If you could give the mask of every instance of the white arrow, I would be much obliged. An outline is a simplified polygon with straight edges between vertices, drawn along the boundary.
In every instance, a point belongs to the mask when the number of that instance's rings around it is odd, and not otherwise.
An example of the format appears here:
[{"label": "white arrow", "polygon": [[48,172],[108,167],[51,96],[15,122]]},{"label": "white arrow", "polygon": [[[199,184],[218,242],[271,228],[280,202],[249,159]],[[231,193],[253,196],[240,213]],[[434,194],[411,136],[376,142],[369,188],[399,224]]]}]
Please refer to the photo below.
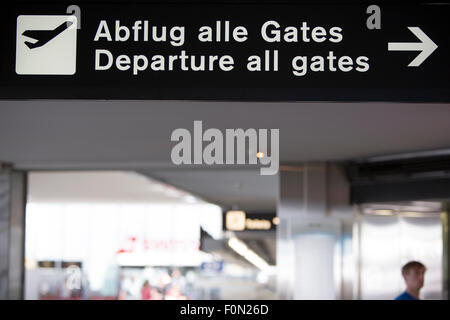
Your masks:
[{"label": "white arrow", "polygon": [[407,27],[421,42],[407,43],[388,43],[388,51],[422,51],[414,60],[410,62],[409,67],[415,67],[420,66],[423,61],[438,47],[419,27]]}]

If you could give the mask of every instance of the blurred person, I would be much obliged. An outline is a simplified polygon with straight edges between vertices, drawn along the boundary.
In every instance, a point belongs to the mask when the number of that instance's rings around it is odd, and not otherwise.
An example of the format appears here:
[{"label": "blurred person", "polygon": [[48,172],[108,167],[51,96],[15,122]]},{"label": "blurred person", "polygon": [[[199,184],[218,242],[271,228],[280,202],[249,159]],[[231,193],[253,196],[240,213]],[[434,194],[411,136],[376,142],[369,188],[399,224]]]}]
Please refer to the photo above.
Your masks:
[{"label": "blurred person", "polygon": [[397,300],[420,300],[419,295],[420,297],[420,290],[424,284],[424,276],[426,269],[424,265],[420,262],[416,261],[411,261],[407,263],[402,267],[402,275],[404,279],[406,286],[406,290],[394,299]]},{"label": "blurred person", "polygon": [[181,271],[178,269],[174,269],[172,272],[171,277],[172,275],[171,284],[176,285],[178,289],[182,295],[185,295],[186,287],[186,280],[182,275]]},{"label": "blurred person", "polygon": [[125,294],[125,299],[128,300],[138,300],[140,296],[140,286],[134,275],[129,276],[131,277],[126,277],[124,281],[123,280],[123,285],[122,289]]},{"label": "blurred person", "polygon": [[148,280],[145,280],[142,286],[141,291],[141,300],[151,300],[151,295],[152,289],[150,285]]},{"label": "blurred person", "polygon": [[120,300],[125,300],[126,298],[126,291],[124,287],[124,284],[125,278],[123,274],[121,274],[119,278],[119,284],[117,292],[117,299]]},{"label": "blurred person", "polygon": [[163,294],[157,289],[159,288],[152,287],[151,290],[151,300],[163,300]]},{"label": "blurred person", "polygon": [[50,296],[50,284],[46,281],[42,281],[39,283],[38,292],[39,298],[42,299],[47,298],[45,297]]},{"label": "blurred person", "polygon": [[165,298],[167,300],[187,300],[187,298],[181,293],[180,288],[177,283],[171,283],[166,293]]},{"label": "blurred person", "polygon": [[84,300],[86,300],[90,298],[91,294],[90,283],[89,279],[86,274],[83,274],[82,279],[81,293],[80,298]]},{"label": "blurred person", "polygon": [[166,293],[172,280],[170,275],[166,272],[164,272],[160,275],[159,279],[159,283],[158,287],[161,292],[162,298],[164,301],[165,299]]}]

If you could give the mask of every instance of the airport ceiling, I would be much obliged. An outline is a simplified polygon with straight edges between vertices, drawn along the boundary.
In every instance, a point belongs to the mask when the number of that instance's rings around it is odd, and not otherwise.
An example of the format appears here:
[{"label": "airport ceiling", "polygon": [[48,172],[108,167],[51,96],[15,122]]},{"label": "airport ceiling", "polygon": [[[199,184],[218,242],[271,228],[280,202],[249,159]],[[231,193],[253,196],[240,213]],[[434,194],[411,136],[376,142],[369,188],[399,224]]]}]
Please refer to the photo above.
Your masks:
[{"label": "airport ceiling", "polygon": [[409,152],[450,148],[450,104],[348,103],[292,102],[288,103],[262,102],[162,101],[147,101],[33,100],[22,101],[0,101],[0,162],[8,162],[21,169],[38,170],[87,170],[108,169],[135,170],[185,189],[225,207],[240,207],[250,211],[275,211],[278,181],[276,176],[261,176],[258,169],[241,166],[209,167],[205,165],[186,167],[176,167],[171,163],[170,154],[175,143],[170,141],[171,132],[178,128],[185,128],[193,132],[193,120],[203,120],[203,129],[216,128],[221,130],[239,128],[280,128],[280,164],[289,164],[307,161],[342,161]]},{"label": "airport ceiling", "polygon": [[45,172],[32,172],[28,177],[28,201],[35,203],[93,203],[122,204],[127,203],[136,204],[169,204],[173,205],[202,204],[202,202],[183,191],[142,175],[135,172],[122,171],[47,171]]}]

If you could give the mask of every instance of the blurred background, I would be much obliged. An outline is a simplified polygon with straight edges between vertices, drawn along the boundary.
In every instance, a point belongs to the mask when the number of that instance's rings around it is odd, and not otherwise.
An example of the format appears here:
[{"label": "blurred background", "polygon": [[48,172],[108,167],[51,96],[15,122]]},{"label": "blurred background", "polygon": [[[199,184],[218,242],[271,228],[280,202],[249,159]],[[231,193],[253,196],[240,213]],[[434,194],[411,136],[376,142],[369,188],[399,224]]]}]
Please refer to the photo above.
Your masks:
[{"label": "blurred background", "polygon": [[[421,299],[448,299],[448,204],[450,197],[450,111],[447,104],[375,103],[279,103],[163,101],[26,100],[28,101],[0,101],[0,298],[5,299],[353,299],[393,299],[405,289],[400,269],[409,260],[420,260],[426,267],[425,284],[421,292]],[[280,129],[280,166],[278,174],[262,176],[258,165],[197,165],[175,166],[171,161],[171,133],[178,128],[193,129],[193,121],[201,119],[204,129],[251,128]]]},{"label": "blurred background", "polygon": [[[223,213],[221,207],[204,201],[186,192],[136,173],[111,171],[107,172],[72,172],[30,173],[29,178],[29,196],[26,209],[25,280],[25,299],[222,299],[247,298],[262,299],[275,297],[275,267],[246,247],[245,243],[223,230]],[[275,215],[269,220],[264,220],[270,226],[262,226],[265,234],[255,238],[268,243],[272,252],[275,246],[275,235],[272,226]],[[262,263],[252,263],[242,248],[258,257]],[[268,250],[268,258],[274,260],[276,255]]]},{"label": "blurred background", "polygon": [[[134,172],[119,171],[35,172],[29,174],[25,243],[25,299],[276,299],[279,294],[290,294],[295,299],[334,299],[338,298],[391,299],[405,288],[400,272],[402,265],[410,260],[421,260],[427,265],[426,283],[422,293],[424,299],[443,299],[443,225],[446,215],[440,202],[421,201],[378,204],[365,204],[354,207],[353,224],[348,228],[337,218],[315,218],[292,222],[296,234],[279,241],[290,247],[291,253],[286,253],[279,260],[293,259],[294,268],[289,264],[278,264],[278,268],[292,273],[291,278],[284,279],[292,285],[291,293],[285,287],[277,289],[277,241],[276,230],[280,220],[275,214],[248,212],[230,209],[224,212],[220,206],[205,201],[189,193]],[[286,274],[279,274],[281,282]]]}]

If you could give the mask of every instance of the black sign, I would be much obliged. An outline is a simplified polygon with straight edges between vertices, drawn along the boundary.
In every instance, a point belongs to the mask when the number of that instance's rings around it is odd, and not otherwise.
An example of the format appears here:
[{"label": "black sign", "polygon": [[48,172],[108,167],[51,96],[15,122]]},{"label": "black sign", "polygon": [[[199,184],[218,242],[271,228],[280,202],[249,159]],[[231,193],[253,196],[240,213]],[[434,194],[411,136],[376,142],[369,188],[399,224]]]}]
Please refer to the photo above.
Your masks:
[{"label": "black sign", "polygon": [[450,52],[449,47],[450,7],[446,4],[376,5],[348,4],[344,5],[322,4],[315,5],[236,3],[225,4],[189,3],[160,4],[156,3],[118,3],[100,4],[82,2],[79,6],[56,4],[22,4],[2,10],[0,14],[2,49],[0,53],[0,99],[43,98],[94,99],[183,99],[311,101],[411,101],[450,102]]}]

